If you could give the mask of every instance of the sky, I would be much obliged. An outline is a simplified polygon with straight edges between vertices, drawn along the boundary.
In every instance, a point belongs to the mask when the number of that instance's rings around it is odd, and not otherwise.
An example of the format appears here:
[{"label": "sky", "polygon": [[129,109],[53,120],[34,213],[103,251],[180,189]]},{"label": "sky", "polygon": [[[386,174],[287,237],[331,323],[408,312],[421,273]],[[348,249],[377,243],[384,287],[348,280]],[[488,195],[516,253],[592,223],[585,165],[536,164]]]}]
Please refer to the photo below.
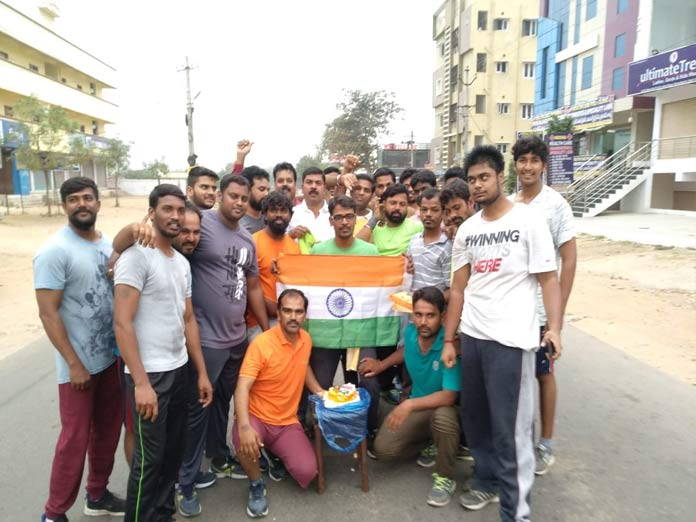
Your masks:
[{"label": "sky", "polygon": [[436,52],[432,37],[432,14],[443,0],[229,0],[225,1],[101,0],[62,0],[55,30],[117,69],[118,84],[114,96],[119,108],[119,121],[106,133],[131,143],[131,166],[138,169],[145,162],[163,157],[172,170],[184,170],[188,156],[185,73],[179,72],[187,55],[194,68],[191,75],[192,94],[196,96],[194,118],[195,148],[199,163],[218,171],[235,158],[237,140],[247,138],[255,143],[246,163],[269,167],[280,161],[296,162],[302,155],[316,152],[325,125],[338,115],[336,104],[343,98],[342,89],[389,90],[405,111],[393,123],[384,143],[405,143],[412,130],[416,142],[429,142],[433,134],[432,83]]}]

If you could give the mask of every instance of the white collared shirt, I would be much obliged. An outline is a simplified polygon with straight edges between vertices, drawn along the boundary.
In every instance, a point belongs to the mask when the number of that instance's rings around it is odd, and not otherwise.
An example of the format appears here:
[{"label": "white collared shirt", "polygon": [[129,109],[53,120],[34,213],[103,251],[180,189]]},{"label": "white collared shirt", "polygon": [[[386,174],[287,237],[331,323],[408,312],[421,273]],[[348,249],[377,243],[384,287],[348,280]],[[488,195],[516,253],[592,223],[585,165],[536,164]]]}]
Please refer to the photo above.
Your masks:
[{"label": "white collared shirt", "polygon": [[307,228],[318,241],[323,241],[334,238],[334,229],[329,222],[330,213],[329,215],[328,204],[324,201],[317,217],[314,212],[308,208],[306,202],[303,201],[293,208],[293,215],[289,224],[288,231],[292,230],[298,226],[303,226]]}]

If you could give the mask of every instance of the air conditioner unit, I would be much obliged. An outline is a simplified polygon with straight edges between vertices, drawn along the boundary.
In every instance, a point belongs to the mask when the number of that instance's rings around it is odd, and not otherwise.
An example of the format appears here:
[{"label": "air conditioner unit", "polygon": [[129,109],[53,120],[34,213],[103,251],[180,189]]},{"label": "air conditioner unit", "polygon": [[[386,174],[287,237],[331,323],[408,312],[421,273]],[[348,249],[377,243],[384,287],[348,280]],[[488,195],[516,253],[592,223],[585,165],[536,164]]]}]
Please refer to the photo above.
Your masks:
[{"label": "air conditioner unit", "polygon": [[56,2],[46,1],[40,1],[39,4],[39,9],[42,14],[55,18],[60,16],[60,10]]}]

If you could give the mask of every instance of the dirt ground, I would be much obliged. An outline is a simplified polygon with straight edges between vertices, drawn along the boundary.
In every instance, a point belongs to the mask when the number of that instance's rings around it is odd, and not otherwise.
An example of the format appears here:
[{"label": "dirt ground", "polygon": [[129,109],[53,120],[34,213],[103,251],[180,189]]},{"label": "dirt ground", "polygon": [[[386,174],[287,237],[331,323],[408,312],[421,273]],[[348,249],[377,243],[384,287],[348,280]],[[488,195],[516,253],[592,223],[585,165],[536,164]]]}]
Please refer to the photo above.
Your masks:
[{"label": "dirt ground", "polygon": [[[578,240],[579,259],[577,276],[567,311],[566,322],[685,382],[696,386],[696,250],[667,249],[582,235]],[[60,215],[50,218],[43,216],[45,208],[32,208],[27,215],[14,214],[0,218],[1,263],[4,268],[0,274],[0,360],[43,334],[34,298],[32,279],[32,257],[48,236],[66,223],[66,216]],[[145,197],[121,198],[121,208],[114,208],[114,199],[104,199],[97,223],[99,228],[111,237],[125,224],[142,219],[147,205]],[[569,350],[580,350],[582,346],[565,346]]]}]

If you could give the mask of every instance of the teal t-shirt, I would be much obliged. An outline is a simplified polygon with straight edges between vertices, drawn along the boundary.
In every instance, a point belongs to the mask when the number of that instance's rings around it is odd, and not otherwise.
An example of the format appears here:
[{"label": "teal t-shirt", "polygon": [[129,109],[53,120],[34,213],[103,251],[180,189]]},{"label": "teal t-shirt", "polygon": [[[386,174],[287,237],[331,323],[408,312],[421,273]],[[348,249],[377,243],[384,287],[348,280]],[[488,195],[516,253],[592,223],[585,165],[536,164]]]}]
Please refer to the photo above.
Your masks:
[{"label": "teal t-shirt", "polygon": [[379,255],[377,247],[372,244],[356,238],[352,246],[347,249],[340,248],[335,244],[335,240],[333,239],[328,240],[317,243],[311,249],[310,254],[329,255],[342,255],[365,256],[375,256]]},{"label": "teal t-shirt", "polygon": [[444,327],[441,327],[434,343],[426,354],[421,354],[418,342],[418,333],[414,324],[409,324],[404,331],[404,356],[407,369],[412,380],[412,388],[410,398],[419,398],[444,390],[460,392],[460,362],[458,357],[454,367],[448,369],[440,360],[444,342]]},{"label": "teal t-shirt", "polygon": [[423,225],[421,221],[408,218],[398,227],[376,226],[372,233],[374,243],[378,250],[380,255],[385,256],[394,256],[404,254],[407,250],[411,238],[417,233],[423,231]]}]

